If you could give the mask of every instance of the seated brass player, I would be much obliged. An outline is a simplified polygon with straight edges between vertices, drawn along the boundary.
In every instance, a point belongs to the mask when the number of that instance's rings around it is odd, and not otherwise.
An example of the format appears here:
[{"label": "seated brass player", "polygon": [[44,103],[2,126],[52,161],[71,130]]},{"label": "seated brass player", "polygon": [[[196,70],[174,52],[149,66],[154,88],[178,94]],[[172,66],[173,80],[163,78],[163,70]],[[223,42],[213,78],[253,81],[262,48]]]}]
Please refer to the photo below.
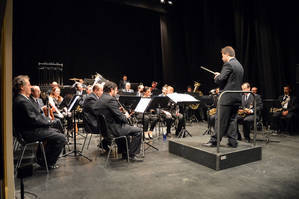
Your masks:
[{"label": "seated brass player", "polygon": [[[237,119],[239,125],[240,122],[243,126],[243,130],[244,136],[247,142],[251,142],[250,133],[250,126],[253,124],[254,120],[254,113],[255,109],[254,104],[254,96],[250,93],[244,93],[242,97],[242,104],[241,109],[238,110],[238,114]],[[262,110],[263,106],[261,98],[258,94],[255,94],[256,103],[257,119],[260,114],[261,110]],[[250,91],[250,84],[246,82],[241,85],[243,91]],[[239,133],[239,137],[241,140],[241,137]]]},{"label": "seated brass player", "polygon": [[[30,99],[31,89],[30,81],[28,76],[21,75],[14,78],[13,85],[14,90],[13,109],[13,123],[15,131],[22,136],[23,139],[28,142],[41,141],[46,141],[47,143],[45,149],[47,159],[47,163],[49,168],[57,168],[56,163],[58,157],[62,150],[63,146],[67,143],[65,137],[58,129],[52,128],[54,122],[47,119],[33,103]],[[45,166],[42,157],[38,152],[37,157],[38,163],[43,167]]]},{"label": "seated brass player", "polygon": [[273,130],[281,131],[285,130],[291,133],[292,129],[290,129],[291,125],[296,115],[296,111],[298,107],[297,98],[291,94],[291,90],[289,85],[283,87],[284,95],[280,96],[279,96],[278,100],[279,100],[281,106],[276,109],[273,111],[272,118],[272,124],[271,126]]}]

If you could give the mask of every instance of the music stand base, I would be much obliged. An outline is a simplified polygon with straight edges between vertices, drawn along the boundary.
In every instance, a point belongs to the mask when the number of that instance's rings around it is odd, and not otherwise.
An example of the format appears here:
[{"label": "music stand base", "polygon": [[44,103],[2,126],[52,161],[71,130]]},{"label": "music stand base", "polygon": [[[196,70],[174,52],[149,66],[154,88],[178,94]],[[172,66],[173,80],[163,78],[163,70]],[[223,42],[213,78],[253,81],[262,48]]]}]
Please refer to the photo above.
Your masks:
[{"label": "music stand base", "polygon": [[150,143],[145,142],[143,143],[149,146],[145,149],[144,148],[145,152],[149,147],[150,149],[150,147],[158,151],[160,150],[156,147],[150,144]]},{"label": "music stand base", "polygon": [[209,128],[202,134],[205,135],[212,135],[213,132],[211,128]]},{"label": "music stand base", "polygon": [[78,157],[81,156],[85,158],[90,161],[93,161],[91,159],[84,155],[79,151],[71,151],[67,153],[62,155],[61,157],[65,157],[70,155],[73,154],[74,154],[74,157]]},{"label": "music stand base", "polygon": [[188,134],[191,138],[192,136],[185,128],[184,126],[181,131],[179,133],[177,137],[179,138],[183,138],[188,136]]}]

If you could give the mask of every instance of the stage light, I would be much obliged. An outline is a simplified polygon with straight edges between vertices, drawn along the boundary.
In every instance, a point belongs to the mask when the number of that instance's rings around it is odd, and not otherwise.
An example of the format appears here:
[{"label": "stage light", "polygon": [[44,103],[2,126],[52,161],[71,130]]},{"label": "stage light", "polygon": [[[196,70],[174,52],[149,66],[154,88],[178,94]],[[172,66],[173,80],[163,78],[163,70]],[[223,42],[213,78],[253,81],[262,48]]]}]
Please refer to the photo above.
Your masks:
[{"label": "stage light", "polygon": [[173,5],[173,2],[169,0],[168,3],[168,4]]},{"label": "stage light", "polygon": [[163,5],[165,2],[165,0],[160,0],[160,1]]}]

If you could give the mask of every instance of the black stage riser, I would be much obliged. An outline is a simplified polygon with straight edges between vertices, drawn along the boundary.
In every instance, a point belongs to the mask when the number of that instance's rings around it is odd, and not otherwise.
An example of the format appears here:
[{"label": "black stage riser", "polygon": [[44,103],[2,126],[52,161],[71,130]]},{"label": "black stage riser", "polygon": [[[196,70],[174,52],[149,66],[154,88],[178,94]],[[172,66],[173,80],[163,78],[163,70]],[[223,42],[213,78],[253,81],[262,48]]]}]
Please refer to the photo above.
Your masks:
[{"label": "black stage riser", "polygon": [[224,147],[226,152],[221,152],[221,147],[219,155],[216,152],[216,148],[208,148],[201,145],[205,142],[199,137],[194,137],[193,143],[197,142],[196,146],[192,146],[190,142],[192,138],[189,138],[185,141],[187,138],[183,139],[169,140],[169,152],[182,157],[210,168],[216,170],[221,170],[241,165],[257,161],[262,159],[262,148],[259,146],[253,146],[249,144],[243,143],[238,145],[243,145],[239,148],[232,148]]}]

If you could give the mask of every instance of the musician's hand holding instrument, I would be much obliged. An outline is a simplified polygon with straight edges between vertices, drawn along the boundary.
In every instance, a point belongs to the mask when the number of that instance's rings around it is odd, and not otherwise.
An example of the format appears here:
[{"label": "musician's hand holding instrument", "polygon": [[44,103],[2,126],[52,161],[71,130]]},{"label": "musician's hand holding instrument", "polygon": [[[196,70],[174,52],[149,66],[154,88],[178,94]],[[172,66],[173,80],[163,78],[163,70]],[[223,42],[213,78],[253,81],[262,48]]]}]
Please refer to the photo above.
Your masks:
[{"label": "musician's hand holding instrument", "polygon": [[284,110],[286,111],[282,111],[281,115],[282,113],[282,116],[287,116],[288,114],[288,110]]}]

